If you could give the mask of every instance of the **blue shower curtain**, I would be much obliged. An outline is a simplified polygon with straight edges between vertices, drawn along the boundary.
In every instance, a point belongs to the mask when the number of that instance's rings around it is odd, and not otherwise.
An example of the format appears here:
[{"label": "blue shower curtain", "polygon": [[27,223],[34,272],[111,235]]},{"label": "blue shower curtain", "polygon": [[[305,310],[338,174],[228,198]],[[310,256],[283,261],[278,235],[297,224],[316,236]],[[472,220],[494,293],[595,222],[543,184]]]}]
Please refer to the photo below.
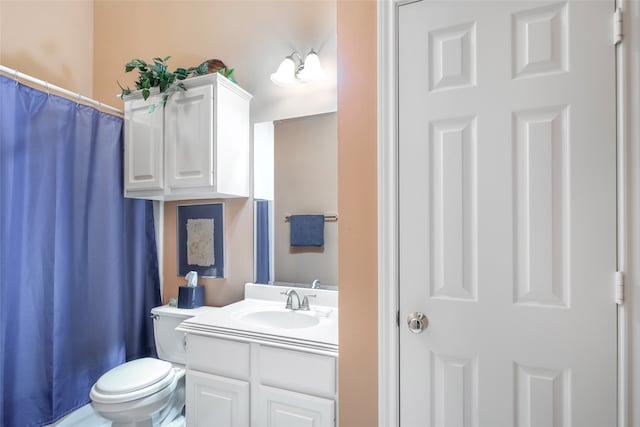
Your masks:
[{"label": "blue shower curtain", "polygon": [[122,119],[28,87],[0,75],[0,346],[0,425],[6,427],[38,426],[50,423],[89,401],[88,391],[102,373],[124,361],[154,354],[152,323],[148,316],[150,308],[160,303],[158,270],[151,202],[125,199],[122,194]]}]

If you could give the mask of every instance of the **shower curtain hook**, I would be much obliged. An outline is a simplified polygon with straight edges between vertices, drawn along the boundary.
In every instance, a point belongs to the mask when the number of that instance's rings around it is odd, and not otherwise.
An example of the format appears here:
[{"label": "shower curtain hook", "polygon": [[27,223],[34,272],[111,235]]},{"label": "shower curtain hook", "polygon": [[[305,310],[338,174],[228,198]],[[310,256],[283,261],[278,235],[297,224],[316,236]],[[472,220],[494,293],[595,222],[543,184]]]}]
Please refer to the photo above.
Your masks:
[{"label": "shower curtain hook", "polygon": [[50,95],[50,91],[49,82],[45,82],[45,86],[48,97]]},{"label": "shower curtain hook", "polygon": [[77,110],[79,108],[82,97],[82,95],[78,93],[77,94],[77,99],[76,106]]},{"label": "shower curtain hook", "polygon": [[19,84],[19,73],[17,69],[15,69],[14,72],[14,78],[16,85]]}]

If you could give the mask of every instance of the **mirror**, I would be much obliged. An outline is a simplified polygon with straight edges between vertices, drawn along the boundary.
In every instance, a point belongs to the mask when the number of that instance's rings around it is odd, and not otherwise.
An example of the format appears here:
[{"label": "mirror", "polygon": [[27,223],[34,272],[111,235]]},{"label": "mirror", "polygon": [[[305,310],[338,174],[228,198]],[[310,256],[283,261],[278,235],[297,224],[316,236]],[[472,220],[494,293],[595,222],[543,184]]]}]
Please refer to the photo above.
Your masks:
[{"label": "mirror", "polygon": [[[291,286],[310,286],[317,279],[321,288],[336,289],[338,281],[337,162],[337,113],[333,112],[270,122],[256,123],[254,127],[254,215],[255,219],[254,240],[255,282]],[[324,245],[320,247],[307,246],[299,247],[290,245],[290,223],[286,217],[298,214],[321,214],[325,216],[324,227]]]}]

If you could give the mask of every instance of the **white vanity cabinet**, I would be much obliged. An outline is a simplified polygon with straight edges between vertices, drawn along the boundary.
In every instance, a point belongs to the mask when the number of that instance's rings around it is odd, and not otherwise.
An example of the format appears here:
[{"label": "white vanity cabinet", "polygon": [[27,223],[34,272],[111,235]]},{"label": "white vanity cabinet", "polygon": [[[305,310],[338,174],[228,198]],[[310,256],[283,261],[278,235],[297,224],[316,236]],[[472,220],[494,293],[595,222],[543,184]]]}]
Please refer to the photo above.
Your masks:
[{"label": "white vanity cabinet", "polygon": [[125,197],[161,200],[249,197],[250,133],[250,104],[251,95],[219,74],[216,73],[184,80],[187,91],[174,92],[169,99],[166,107],[162,107],[160,94],[152,94],[148,100],[143,100],[140,93],[135,93],[125,98],[125,128],[124,132],[125,156],[124,187]]},{"label": "white vanity cabinet", "polygon": [[282,347],[266,342],[243,341],[236,338],[229,339],[189,333],[187,337],[186,417],[188,427],[203,427],[213,425],[223,427],[336,427],[337,360],[335,356]]}]

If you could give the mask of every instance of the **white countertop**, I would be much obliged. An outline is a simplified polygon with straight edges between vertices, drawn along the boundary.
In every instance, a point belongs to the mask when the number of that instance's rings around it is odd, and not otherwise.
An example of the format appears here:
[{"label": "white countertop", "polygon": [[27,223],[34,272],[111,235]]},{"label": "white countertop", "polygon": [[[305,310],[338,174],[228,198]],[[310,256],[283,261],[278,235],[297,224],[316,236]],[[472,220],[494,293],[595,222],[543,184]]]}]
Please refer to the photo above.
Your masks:
[{"label": "white countertop", "polygon": [[[244,300],[220,308],[216,310],[204,311],[182,322],[177,329],[184,332],[254,342],[266,343],[291,348],[303,348],[311,351],[334,354],[338,352],[338,323],[337,292],[313,289],[295,289],[301,296],[311,294],[318,295],[311,302],[309,311],[299,312],[304,315],[314,317],[319,321],[316,325],[298,328],[280,328],[248,322],[242,319],[243,315],[256,311],[273,310],[284,311],[286,296],[279,294],[289,288],[273,286],[247,284]],[[313,304],[316,300],[326,305]],[[257,296],[261,298],[252,298]]]}]

